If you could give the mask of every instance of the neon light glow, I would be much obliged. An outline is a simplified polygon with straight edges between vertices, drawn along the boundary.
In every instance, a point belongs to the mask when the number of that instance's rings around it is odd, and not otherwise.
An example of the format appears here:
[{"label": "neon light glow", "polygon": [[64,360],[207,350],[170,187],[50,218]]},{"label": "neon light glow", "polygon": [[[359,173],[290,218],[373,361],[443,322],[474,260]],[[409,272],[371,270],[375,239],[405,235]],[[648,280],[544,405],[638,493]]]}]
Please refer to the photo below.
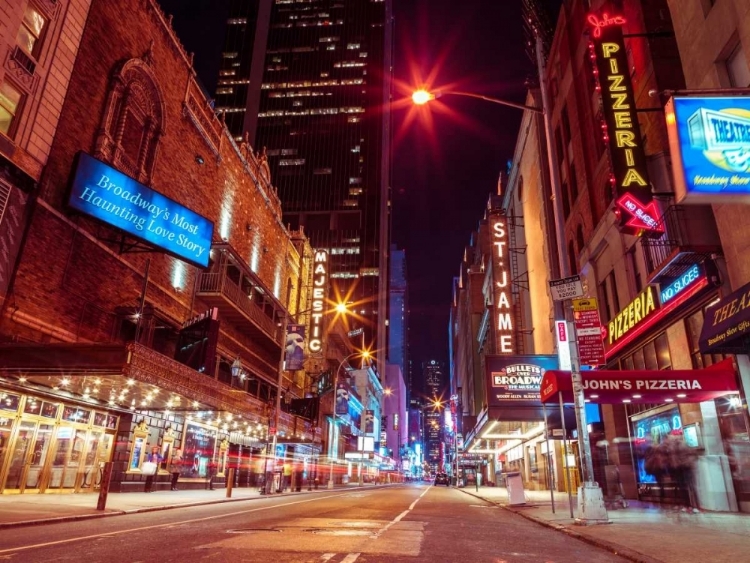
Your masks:
[{"label": "neon light glow", "polygon": [[627,23],[627,20],[622,16],[616,16],[610,17],[607,13],[603,13],[601,21],[595,14],[589,14],[587,17],[587,21],[593,26],[593,36],[597,38],[601,37],[603,28],[615,25],[623,25]]},{"label": "neon light glow", "polygon": [[493,289],[492,289],[495,318],[496,340],[496,352],[503,354],[513,354],[515,350],[513,344],[513,319],[511,313],[510,288],[510,278],[509,267],[505,262],[506,256],[509,250],[508,245],[508,232],[505,217],[494,216],[491,223],[491,231],[493,250]]},{"label": "neon light glow", "polygon": [[324,250],[317,250],[314,254],[313,286],[312,297],[311,330],[308,347],[311,352],[318,352],[322,350],[322,340],[324,332],[323,323],[324,310],[328,287],[328,253]]}]

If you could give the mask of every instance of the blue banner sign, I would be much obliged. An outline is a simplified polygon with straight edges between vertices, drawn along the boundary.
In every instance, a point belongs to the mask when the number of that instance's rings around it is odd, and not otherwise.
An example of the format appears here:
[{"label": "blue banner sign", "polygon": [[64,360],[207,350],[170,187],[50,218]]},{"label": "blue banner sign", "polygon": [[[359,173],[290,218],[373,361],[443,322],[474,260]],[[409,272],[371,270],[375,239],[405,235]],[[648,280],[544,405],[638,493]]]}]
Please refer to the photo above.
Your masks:
[{"label": "blue banner sign", "polygon": [[660,295],[662,305],[663,305],[690,287],[692,287],[701,277],[701,270],[699,265],[695,264],[684,273],[668,285],[661,288]]},{"label": "blue banner sign", "polygon": [[70,207],[123,231],[132,236],[190,263],[205,268],[208,264],[214,224],[209,220],[85,153],[79,153],[78,160],[68,202]]},{"label": "blue banner sign", "polygon": [[666,106],[666,119],[669,132],[670,148],[674,161],[673,165],[677,202],[710,203],[719,202],[729,196],[750,201],[750,97],[673,97]]}]

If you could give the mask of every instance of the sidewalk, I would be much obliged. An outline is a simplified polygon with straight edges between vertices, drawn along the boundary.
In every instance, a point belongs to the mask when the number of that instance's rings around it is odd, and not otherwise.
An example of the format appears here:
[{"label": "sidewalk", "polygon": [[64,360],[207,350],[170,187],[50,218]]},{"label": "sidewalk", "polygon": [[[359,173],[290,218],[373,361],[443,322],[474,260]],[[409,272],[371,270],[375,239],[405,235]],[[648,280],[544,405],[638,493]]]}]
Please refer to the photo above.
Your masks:
[{"label": "sidewalk", "polygon": [[[630,500],[628,508],[608,511],[611,524],[586,526],[576,525],[570,514],[567,494],[555,493],[556,513],[553,513],[549,491],[526,491],[526,505],[508,506],[507,489],[500,487],[467,487],[457,490],[495,504],[524,517],[615,553],[633,561],[647,563],[678,563],[708,561],[713,563],[732,562],[747,560],[750,543],[750,515],[734,513],[719,513],[703,512],[695,514]],[[574,515],[577,497],[573,497]]]},{"label": "sidewalk", "polygon": [[[135,492],[131,493],[110,493],[107,499],[106,508],[103,512],[96,509],[99,494],[42,494],[0,495],[0,530],[13,527],[61,522],[162,510],[217,503],[244,501],[266,498],[324,493],[330,491],[324,486],[309,492],[305,486],[300,492],[288,492],[270,495],[261,495],[258,488],[233,488],[231,499],[226,497],[226,489],[200,490],[156,491],[152,493]],[[360,489],[357,482],[346,485],[336,485],[335,491]],[[365,484],[362,488],[371,488],[388,485]]]}]

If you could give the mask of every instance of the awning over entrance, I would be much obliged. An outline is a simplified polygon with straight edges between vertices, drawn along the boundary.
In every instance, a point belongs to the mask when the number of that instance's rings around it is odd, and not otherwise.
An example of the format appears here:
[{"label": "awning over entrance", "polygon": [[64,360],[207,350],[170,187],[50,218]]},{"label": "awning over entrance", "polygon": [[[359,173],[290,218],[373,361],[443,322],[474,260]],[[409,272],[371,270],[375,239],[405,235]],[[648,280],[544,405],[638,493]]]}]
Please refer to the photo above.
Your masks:
[{"label": "awning over entrance", "polygon": [[[727,359],[708,368],[692,370],[646,370],[614,371],[610,370],[586,371],[581,373],[585,398],[594,403],[607,404],[624,403],[695,403],[713,399],[721,396],[738,392],[738,388],[735,373],[731,359]],[[567,403],[573,402],[571,373],[567,371],[551,370],[544,373],[541,385],[541,400],[545,403],[559,402],[558,393],[562,393],[563,401]]]}]

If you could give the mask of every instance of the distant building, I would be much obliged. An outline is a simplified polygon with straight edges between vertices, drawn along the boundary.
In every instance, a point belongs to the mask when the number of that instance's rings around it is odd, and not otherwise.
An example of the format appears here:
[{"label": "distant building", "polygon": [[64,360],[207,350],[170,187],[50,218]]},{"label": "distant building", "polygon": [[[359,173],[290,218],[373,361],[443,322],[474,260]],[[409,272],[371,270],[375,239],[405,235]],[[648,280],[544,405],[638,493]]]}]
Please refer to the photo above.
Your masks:
[{"label": "distant building", "polygon": [[399,366],[405,382],[407,393],[407,401],[412,391],[412,380],[408,360],[408,293],[406,273],[406,250],[399,250],[392,244],[390,256],[389,312],[388,341],[388,362]]},{"label": "distant building", "polygon": [[[266,156],[282,203],[284,224],[304,231],[314,248],[329,249],[332,298],[346,298],[363,320],[364,343],[373,350],[386,350],[386,336],[389,233],[388,228],[388,197],[390,166],[390,97],[392,37],[391,2],[320,0],[312,9],[309,2],[273,2],[269,0],[232,0],[216,93],[216,112],[224,118],[235,139],[245,139],[258,153]],[[385,356],[377,356],[378,370],[384,372]]]}]

